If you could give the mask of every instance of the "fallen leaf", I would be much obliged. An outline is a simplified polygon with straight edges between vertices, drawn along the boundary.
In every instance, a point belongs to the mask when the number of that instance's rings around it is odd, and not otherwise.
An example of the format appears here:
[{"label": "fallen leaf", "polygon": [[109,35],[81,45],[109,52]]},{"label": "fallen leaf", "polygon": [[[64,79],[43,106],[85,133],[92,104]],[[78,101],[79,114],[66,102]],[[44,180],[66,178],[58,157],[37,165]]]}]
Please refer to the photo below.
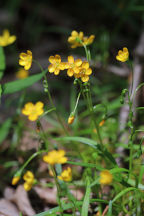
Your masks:
[{"label": "fallen leaf", "polygon": [[13,204],[9,201],[5,199],[0,199],[0,216],[19,216],[19,212],[15,205]]}]

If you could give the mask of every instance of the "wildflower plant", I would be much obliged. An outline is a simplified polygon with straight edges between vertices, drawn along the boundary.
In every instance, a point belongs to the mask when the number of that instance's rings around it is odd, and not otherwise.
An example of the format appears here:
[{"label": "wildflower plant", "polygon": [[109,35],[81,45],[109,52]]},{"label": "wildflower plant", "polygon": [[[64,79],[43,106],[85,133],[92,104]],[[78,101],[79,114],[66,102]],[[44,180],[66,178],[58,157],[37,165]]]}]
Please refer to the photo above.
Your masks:
[{"label": "wildflower plant", "polygon": [[[68,42],[72,48],[80,48],[85,50],[85,58],[77,58],[72,55],[67,56],[66,61],[58,54],[48,56],[48,64],[45,70],[36,59],[34,53],[30,50],[20,53],[19,58],[19,65],[23,67],[17,76],[18,80],[0,85],[0,95],[13,93],[19,91],[23,91],[16,112],[15,122],[18,118],[18,126],[14,125],[18,132],[18,144],[21,138],[19,134],[25,129],[24,125],[27,124],[24,120],[26,115],[29,121],[35,126],[32,132],[35,136],[38,143],[37,150],[21,164],[14,175],[11,184],[14,186],[21,183],[20,179],[24,181],[23,187],[28,193],[36,184],[43,186],[39,180],[35,178],[36,172],[24,171],[38,158],[40,162],[47,165],[47,176],[50,169],[50,175],[57,189],[57,207],[40,213],[42,215],[51,215],[52,211],[56,216],[58,211],[61,216],[67,215],[68,211],[72,215],[77,215],[88,216],[91,208],[94,204],[94,210],[91,214],[112,216],[123,215],[143,215],[144,211],[143,204],[144,200],[143,189],[144,191],[143,178],[144,169],[142,155],[143,151],[142,144],[144,139],[135,138],[139,132],[134,126],[134,115],[133,110],[134,96],[140,88],[144,85],[143,83],[133,90],[134,94],[127,89],[123,89],[121,95],[117,100],[118,105],[112,102],[104,103],[102,88],[98,92],[97,85],[94,84],[97,81],[94,75],[95,71],[91,64],[91,57],[90,46],[95,39],[95,35],[85,36],[83,32],[78,32],[74,30],[68,38]],[[50,90],[51,83],[48,78],[53,74],[60,77],[67,76],[73,85],[72,92],[72,102],[71,111],[65,112],[66,118],[62,118],[56,104],[53,100],[54,95]],[[113,130],[113,124],[117,125],[117,119],[114,121],[114,111],[116,105],[119,107],[126,101],[129,111],[129,115],[126,129],[129,134],[128,143],[125,147],[128,152],[128,158],[124,161],[127,165],[127,168],[119,166],[116,159],[120,157],[116,153],[116,147],[125,145],[117,139],[117,135],[116,126]],[[38,100],[30,99],[31,93],[24,90],[41,79],[46,100],[43,101],[42,93],[37,96]],[[7,30],[0,38],[1,61],[4,69],[5,67],[5,61],[3,47],[9,45],[15,41],[16,37],[10,36]],[[129,62],[129,51],[125,46],[115,57],[115,61],[125,62]],[[80,201],[71,191],[71,187],[77,190],[80,186],[84,192],[83,196]],[[34,63],[38,66],[40,73],[32,75],[24,73],[31,69]],[[56,128],[52,134],[48,127],[43,127],[44,123],[41,119],[45,120],[50,119],[51,124]],[[6,122],[6,128],[10,128],[12,120]],[[139,167],[135,163],[134,159],[139,159]],[[133,68],[128,64],[131,74]],[[105,194],[105,187],[109,191]],[[108,111],[110,106],[112,111]],[[65,92],[65,86],[62,87]],[[105,101],[110,98],[104,98]],[[139,142],[137,146],[135,142]],[[70,101],[67,101],[68,106]],[[94,85],[96,90],[94,91]]]}]

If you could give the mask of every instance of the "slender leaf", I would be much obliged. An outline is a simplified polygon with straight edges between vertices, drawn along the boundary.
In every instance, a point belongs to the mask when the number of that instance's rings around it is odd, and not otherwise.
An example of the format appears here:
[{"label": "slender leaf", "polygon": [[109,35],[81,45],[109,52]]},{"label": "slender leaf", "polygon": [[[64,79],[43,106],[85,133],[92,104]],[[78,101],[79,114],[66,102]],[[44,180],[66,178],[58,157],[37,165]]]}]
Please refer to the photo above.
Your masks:
[{"label": "slender leaf", "polygon": [[90,199],[90,191],[91,193],[90,180],[88,176],[87,177],[87,184],[86,191],[83,203],[82,207],[81,216],[88,216],[88,211]]},{"label": "slender leaf", "polygon": [[61,138],[56,138],[56,140],[63,141],[73,141],[82,143],[90,146],[96,149],[98,144],[97,143],[97,142],[88,138],[80,137],[59,137]]},{"label": "slender leaf", "polygon": [[132,187],[128,187],[130,188],[127,188],[123,190],[115,196],[115,197],[112,201],[113,204],[114,202],[125,194],[131,191],[137,190],[139,189]]},{"label": "slender leaf", "polygon": [[[59,206],[54,208],[53,208],[49,210],[35,215],[36,216],[47,216],[50,215],[48,216],[56,215],[57,212],[61,212],[59,211],[61,210]],[[71,203],[67,203],[69,204],[63,204],[62,207],[63,210],[67,210],[73,208],[73,204]],[[78,207],[82,205],[82,203],[83,202],[79,201],[76,203],[76,207]]]},{"label": "slender leaf", "polygon": [[23,89],[28,87],[32,85],[41,79],[43,79],[41,78],[45,75],[43,74],[46,74],[47,70],[46,70],[41,73],[27,77],[27,78],[20,80],[18,80],[6,83],[3,86],[2,84],[3,94],[10,94],[15,92],[20,91]]},{"label": "slender leaf", "polygon": [[10,117],[9,119],[8,119],[1,125],[0,130],[0,145],[2,143],[7,136],[11,125],[12,120],[11,119]]}]

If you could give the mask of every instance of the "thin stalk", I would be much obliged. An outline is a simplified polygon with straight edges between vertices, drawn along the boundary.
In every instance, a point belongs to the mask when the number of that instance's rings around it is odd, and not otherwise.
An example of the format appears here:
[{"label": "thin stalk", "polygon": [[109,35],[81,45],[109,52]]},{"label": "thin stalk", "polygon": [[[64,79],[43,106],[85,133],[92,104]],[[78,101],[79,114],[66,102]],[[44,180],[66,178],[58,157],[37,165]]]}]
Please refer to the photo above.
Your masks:
[{"label": "thin stalk", "polygon": [[131,100],[130,97],[129,92],[128,94],[129,108],[129,120],[130,128],[131,132],[129,142],[130,151],[129,166],[129,179],[132,171],[132,166],[133,156],[132,158],[133,154],[133,137],[135,133],[134,127],[133,124],[133,116],[132,105],[133,105]]},{"label": "thin stalk", "polygon": [[57,193],[58,203],[60,207],[62,215],[61,213],[62,216],[63,216],[63,209],[61,204],[60,195],[60,188],[56,174],[56,173],[54,168],[51,164],[50,167],[53,173],[55,182],[57,189]]},{"label": "thin stalk", "polygon": [[76,102],[75,107],[73,112],[75,113],[75,112],[77,108],[78,104],[81,94],[81,92],[79,92]]},{"label": "thin stalk", "polygon": [[[60,117],[58,112],[57,111],[57,110],[53,102],[50,92],[48,88],[48,84],[46,75],[44,73],[44,79],[46,86],[46,91],[48,95],[49,100],[52,107],[52,109],[53,107],[56,114],[58,120],[66,135],[69,135]],[[42,73],[43,71],[43,69],[39,62],[35,60],[32,61],[35,62],[39,67],[41,71]]]},{"label": "thin stalk", "polygon": [[[93,106],[91,93],[89,85],[91,84],[89,83],[88,83],[86,91],[86,96],[88,104],[89,109],[91,116],[91,118],[94,123],[95,127],[97,131],[98,138],[102,148],[103,144],[100,132],[99,126],[96,120],[95,119]],[[89,62],[91,58],[90,51],[88,50],[86,45],[82,43],[83,46],[85,50],[87,61]]]}]

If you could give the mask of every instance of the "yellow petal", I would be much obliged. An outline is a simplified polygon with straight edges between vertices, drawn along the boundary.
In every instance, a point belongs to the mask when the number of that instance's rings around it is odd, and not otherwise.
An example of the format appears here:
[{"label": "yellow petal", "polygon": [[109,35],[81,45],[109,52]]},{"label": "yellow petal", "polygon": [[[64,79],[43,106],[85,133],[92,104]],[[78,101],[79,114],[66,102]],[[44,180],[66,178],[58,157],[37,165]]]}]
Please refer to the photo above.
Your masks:
[{"label": "yellow petal", "polygon": [[89,67],[89,63],[86,61],[85,60],[82,64],[82,68],[88,69]]},{"label": "yellow petal", "polygon": [[78,37],[78,32],[74,30],[73,30],[71,34],[71,35],[76,37],[77,35]]},{"label": "yellow petal", "polygon": [[10,36],[8,39],[8,44],[12,44],[16,39],[16,36]]},{"label": "yellow petal", "polygon": [[128,50],[125,46],[123,49],[123,52],[128,52]]},{"label": "yellow petal", "polygon": [[91,75],[92,74],[92,70],[93,69],[89,68],[87,69],[85,74],[87,75]]},{"label": "yellow petal", "polygon": [[32,186],[32,184],[27,184],[29,183],[25,182],[24,185],[23,185],[25,190],[27,191],[31,190]]},{"label": "yellow petal", "polygon": [[71,64],[75,63],[74,62],[74,57],[72,56],[68,56],[68,62]]},{"label": "yellow petal", "polygon": [[72,77],[74,73],[73,69],[69,68],[67,71],[67,75],[70,77]]},{"label": "yellow petal", "polygon": [[82,76],[81,79],[83,82],[87,82],[89,80],[89,76]]},{"label": "yellow petal", "polygon": [[55,75],[59,75],[60,71],[60,70],[56,68],[54,72]]},{"label": "yellow petal", "polygon": [[49,62],[52,64],[53,64],[57,61],[55,61],[55,57],[54,56],[50,56],[49,58]]},{"label": "yellow petal", "polygon": [[79,37],[82,41],[84,33],[82,32],[79,33]]},{"label": "yellow petal", "polygon": [[38,109],[39,109],[43,108],[44,104],[40,101],[38,101],[35,105],[37,110]]},{"label": "yellow petal", "polygon": [[19,65],[24,66],[25,65],[25,61],[21,59],[19,59]]},{"label": "yellow petal", "polygon": [[28,117],[29,120],[32,121],[36,121],[38,119],[38,115],[34,113],[31,113]]},{"label": "yellow petal", "polygon": [[61,62],[61,58],[60,55],[55,55],[55,60],[58,64],[59,63]]},{"label": "yellow petal", "polygon": [[118,53],[118,55],[121,55],[123,53],[122,50],[119,50]]},{"label": "yellow petal", "polygon": [[82,62],[82,60],[81,59],[77,59],[76,61],[75,59],[75,64],[77,67],[81,66]]},{"label": "yellow petal", "polygon": [[48,70],[51,74],[52,73],[55,71],[55,68],[52,64],[48,66]]},{"label": "yellow petal", "polygon": [[29,50],[27,50],[27,54],[31,56],[32,56],[32,52]]},{"label": "yellow petal", "polygon": [[73,69],[74,73],[78,74],[80,72],[80,68],[78,67],[74,67]]},{"label": "yellow petal", "polygon": [[29,70],[31,66],[31,62],[27,62],[24,67],[25,70]]}]

